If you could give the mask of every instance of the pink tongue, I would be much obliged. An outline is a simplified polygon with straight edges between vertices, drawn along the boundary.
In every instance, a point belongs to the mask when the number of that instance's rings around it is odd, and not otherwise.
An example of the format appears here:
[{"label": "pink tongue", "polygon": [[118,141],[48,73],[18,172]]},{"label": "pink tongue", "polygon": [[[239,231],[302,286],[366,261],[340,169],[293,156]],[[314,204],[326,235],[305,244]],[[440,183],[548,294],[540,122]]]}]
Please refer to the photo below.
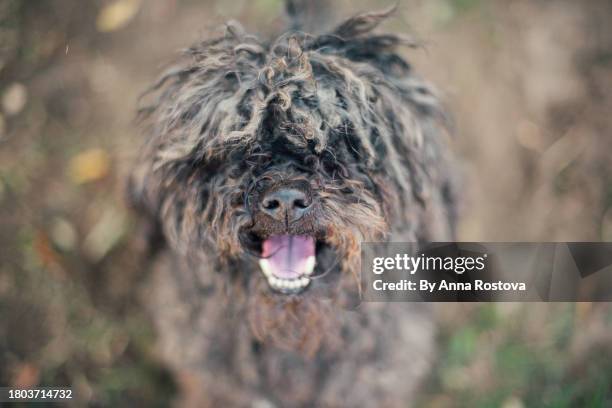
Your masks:
[{"label": "pink tongue", "polygon": [[288,279],[294,279],[305,273],[305,270],[308,258],[315,255],[315,243],[313,238],[308,236],[294,235],[280,235],[276,236],[272,236],[263,242],[263,247],[262,256],[268,260],[272,274],[279,278]]}]

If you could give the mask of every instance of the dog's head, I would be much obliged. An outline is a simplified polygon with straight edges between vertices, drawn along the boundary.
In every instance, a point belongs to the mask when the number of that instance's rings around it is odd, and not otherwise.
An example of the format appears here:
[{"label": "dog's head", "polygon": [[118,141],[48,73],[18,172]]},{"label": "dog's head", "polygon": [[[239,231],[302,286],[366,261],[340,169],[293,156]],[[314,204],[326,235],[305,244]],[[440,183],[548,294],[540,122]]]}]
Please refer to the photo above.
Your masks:
[{"label": "dog's head", "polygon": [[384,239],[389,232],[400,232],[403,240],[424,240],[428,203],[448,201],[448,184],[444,168],[445,154],[440,108],[429,86],[414,76],[408,63],[395,52],[398,46],[411,43],[401,36],[369,33],[388,13],[363,14],[346,21],[328,35],[312,36],[297,32],[288,33],[269,44],[261,43],[232,23],[222,37],[200,43],[187,50],[181,63],[166,73],[152,89],[153,104],[142,111],[149,139],[131,180],[131,198],[161,225],[167,242],[175,250],[188,256],[200,251],[215,254],[221,264],[233,266],[228,274],[243,286],[253,288],[274,308],[291,303],[294,307],[310,297],[333,294],[339,288],[358,285],[359,243]]}]

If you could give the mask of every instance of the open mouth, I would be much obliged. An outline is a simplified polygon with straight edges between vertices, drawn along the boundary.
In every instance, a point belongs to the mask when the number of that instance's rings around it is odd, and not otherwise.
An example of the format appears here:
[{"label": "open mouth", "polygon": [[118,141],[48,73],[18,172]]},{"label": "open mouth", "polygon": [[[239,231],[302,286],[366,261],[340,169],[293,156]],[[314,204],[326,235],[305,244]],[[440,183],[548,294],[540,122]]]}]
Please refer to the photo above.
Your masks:
[{"label": "open mouth", "polygon": [[301,291],[309,285],[311,280],[310,278],[315,268],[316,260],[316,242],[313,237],[304,235],[273,235],[263,241],[261,247],[261,258],[259,261],[259,265],[269,284],[273,289],[285,293],[296,293]]}]

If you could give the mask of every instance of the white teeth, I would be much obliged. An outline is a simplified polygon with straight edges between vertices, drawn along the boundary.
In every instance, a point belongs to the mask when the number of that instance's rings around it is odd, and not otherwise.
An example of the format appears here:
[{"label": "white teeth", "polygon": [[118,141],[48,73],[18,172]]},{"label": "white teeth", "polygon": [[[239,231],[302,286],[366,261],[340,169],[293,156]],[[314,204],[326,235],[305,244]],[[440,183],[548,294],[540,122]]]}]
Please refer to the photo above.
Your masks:
[{"label": "white teeth", "polygon": [[309,256],[306,260],[304,267],[304,272],[306,275],[310,275],[313,273],[316,261],[315,256]]},{"label": "white teeth", "polygon": [[270,266],[267,259],[260,259],[259,261],[259,265],[264,275],[268,277],[272,275],[270,268]]},{"label": "white teeth", "polygon": [[[267,259],[259,259],[259,265],[263,273],[266,277],[271,287],[278,289],[300,289],[305,287],[310,283],[310,279],[304,276],[293,279],[284,279],[278,278],[273,274],[271,265]],[[315,257],[311,256],[306,260],[304,273],[307,275],[311,275],[314,269],[315,263]]]},{"label": "white teeth", "polygon": [[[301,289],[305,287],[310,283],[310,279],[306,277],[302,277],[294,279],[281,279],[276,277],[271,274],[264,272],[269,283],[273,288],[278,289]],[[262,268],[263,272],[266,270]]]}]

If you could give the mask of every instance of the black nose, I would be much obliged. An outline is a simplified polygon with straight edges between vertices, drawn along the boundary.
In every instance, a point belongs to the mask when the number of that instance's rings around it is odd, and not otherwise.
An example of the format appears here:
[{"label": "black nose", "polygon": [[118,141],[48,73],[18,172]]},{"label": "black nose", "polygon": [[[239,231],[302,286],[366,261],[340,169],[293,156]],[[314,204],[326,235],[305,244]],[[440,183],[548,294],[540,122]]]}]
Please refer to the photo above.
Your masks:
[{"label": "black nose", "polygon": [[290,222],[295,221],[301,218],[311,205],[312,201],[309,195],[305,192],[299,189],[287,187],[268,190],[263,196],[261,200],[261,210],[276,220]]}]

